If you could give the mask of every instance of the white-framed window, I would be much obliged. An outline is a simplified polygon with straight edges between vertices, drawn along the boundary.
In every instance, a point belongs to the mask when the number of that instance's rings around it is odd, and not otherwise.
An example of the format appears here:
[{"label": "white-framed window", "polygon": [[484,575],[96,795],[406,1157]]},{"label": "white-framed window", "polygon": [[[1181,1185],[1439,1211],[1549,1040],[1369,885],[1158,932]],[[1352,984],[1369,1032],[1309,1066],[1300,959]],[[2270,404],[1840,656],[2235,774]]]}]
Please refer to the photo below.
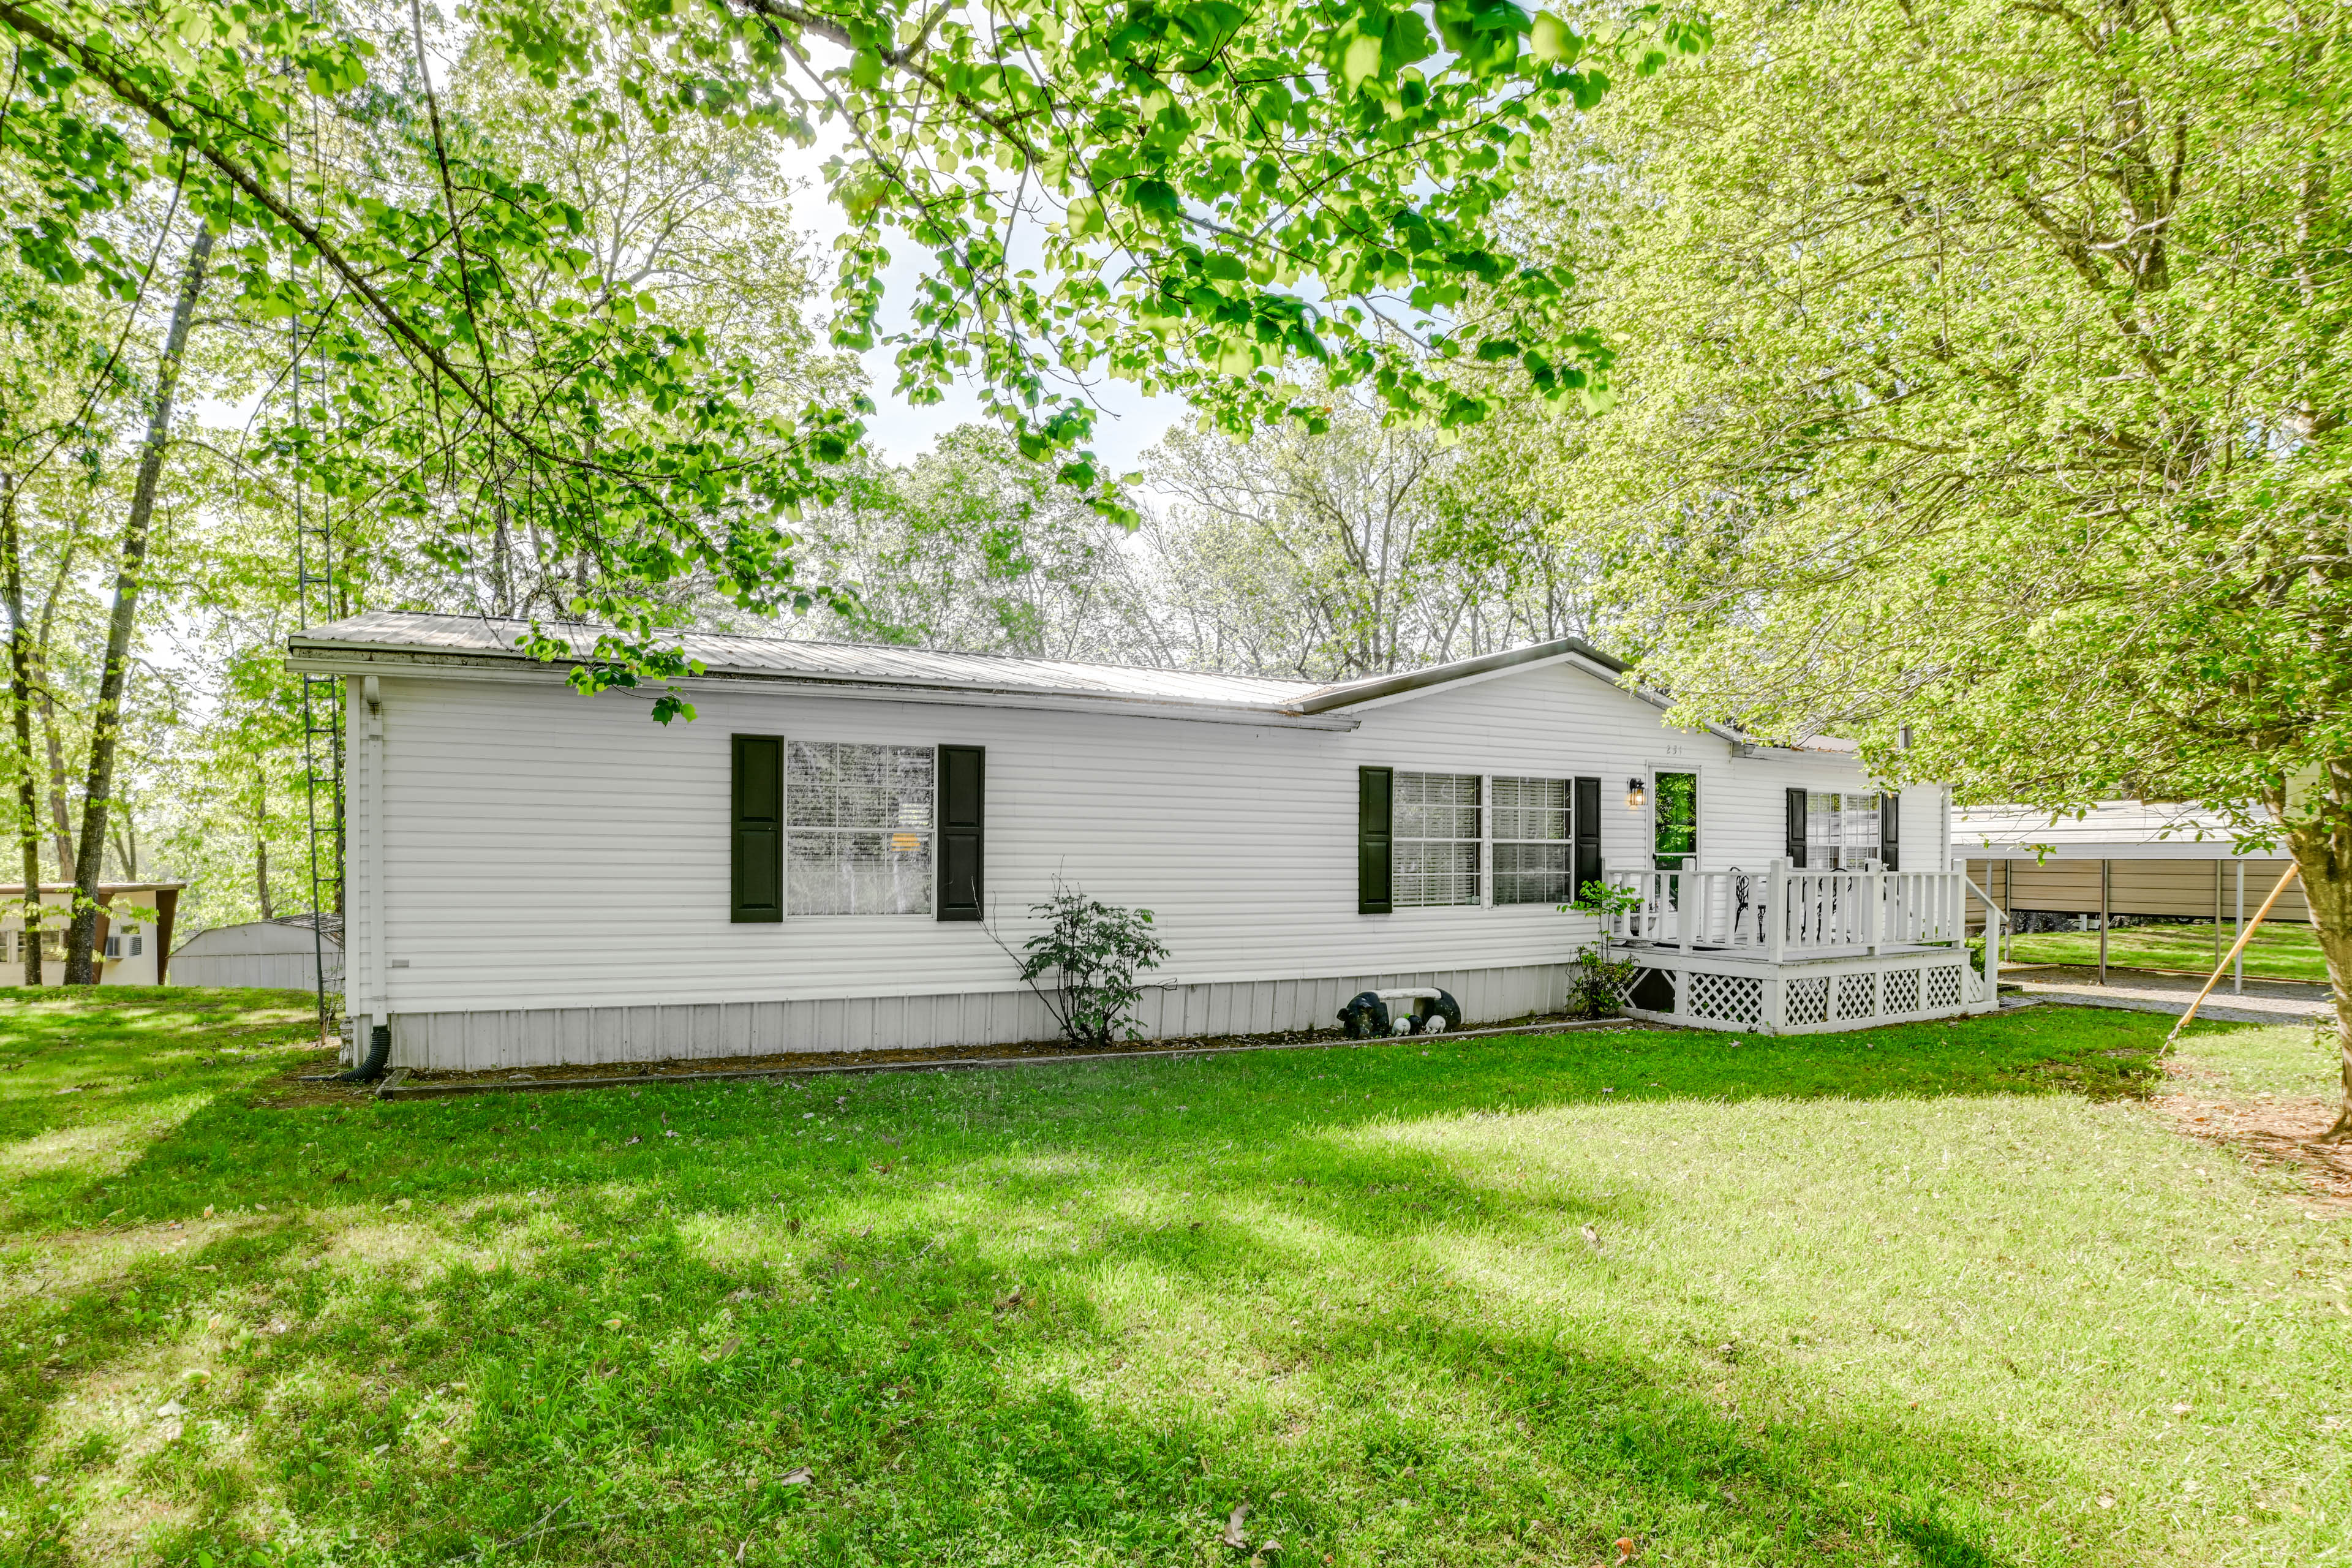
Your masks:
[{"label": "white-framed window", "polygon": [[1881,795],[1876,792],[1808,792],[1806,819],[1806,868],[1810,870],[1851,869],[1881,858]]},{"label": "white-framed window", "polygon": [[111,933],[105,939],[103,955],[106,959],[120,959],[123,954],[123,937],[120,934]]},{"label": "white-framed window", "polygon": [[1492,870],[1493,902],[1498,905],[1565,903],[1571,897],[1570,783],[1565,779],[1496,776],[1491,779]]},{"label": "white-framed window", "polygon": [[933,908],[936,752],[932,747],[788,740],[785,789],[786,847],[785,912],[790,915],[864,914],[929,915]]},{"label": "white-framed window", "polygon": [[1481,775],[1399,772],[1393,774],[1392,826],[1393,862],[1391,899],[1396,908],[1475,905],[1481,902]]}]

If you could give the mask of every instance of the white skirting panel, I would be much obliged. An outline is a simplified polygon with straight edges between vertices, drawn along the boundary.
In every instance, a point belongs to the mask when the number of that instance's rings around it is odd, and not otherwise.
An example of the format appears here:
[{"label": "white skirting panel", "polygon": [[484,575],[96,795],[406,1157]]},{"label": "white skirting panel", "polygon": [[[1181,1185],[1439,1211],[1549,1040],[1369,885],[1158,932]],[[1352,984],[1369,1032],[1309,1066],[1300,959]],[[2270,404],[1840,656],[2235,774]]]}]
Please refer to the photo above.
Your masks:
[{"label": "white skirting panel", "polygon": [[[721,1058],[731,1057],[1007,1044],[1054,1038],[1057,1031],[1043,1002],[1025,991],[740,1003],[394,1014],[391,1065],[423,1070],[465,1070]],[[1314,1029],[1333,1026],[1341,1003],[1361,990],[1435,984],[1460,1001],[1465,1026],[1555,1011],[1563,1005],[1570,965],[1553,964],[1332,977],[1324,979],[1194,984],[1148,990],[1139,1007],[1139,1026],[1146,1038],[1167,1038]]]}]

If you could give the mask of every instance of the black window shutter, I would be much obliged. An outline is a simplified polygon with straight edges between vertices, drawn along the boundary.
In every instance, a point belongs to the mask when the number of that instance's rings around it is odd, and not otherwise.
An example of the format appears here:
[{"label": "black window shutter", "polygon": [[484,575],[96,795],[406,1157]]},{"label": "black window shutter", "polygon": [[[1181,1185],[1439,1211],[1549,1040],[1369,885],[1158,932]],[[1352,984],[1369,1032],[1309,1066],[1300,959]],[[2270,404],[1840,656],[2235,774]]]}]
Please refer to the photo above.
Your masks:
[{"label": "black window shutter", "polygon": [[1888,791],[1882,794],[1880,828],[1881,836],[1880,857],[1885,868],[1889,870],[1899,870],[1899,792]]},{"label": "black window shutter", "polygon": [[782,846],[783,743],[781,737],[737,734],[732,737],[732,778],[730,824],[730,921],[734,923],[775,923],[782,919]]},{"label": "black window shutter", "polygon": [[939,749],[938,831],[940,878],[936,917],[942,921],[982,921],[984,918],[984,823],[985,781],[984,747],[942,745]]},{"label": "black window shutter", "polygon": [[1601,879],[1603,872],[1601,836],[1601,780],[1594,776],[1578,776],[1573,780],[1572,816],[1573,838],[1571,901],[1582,897],[1586,884]]},{"label": "black window shutter", "polygon": [[1359,871],[1359,913],[1370,914],[1392,912],[1392,809],[1393,769],[1387,767],[1360,766]]},{"label": "black window shutter", "polygon": [[1786,855],[1793,868],[1803,868],[1807,866],[1806,839],[1808,793],[1803,788],[1791,788],[1786,791]]}]

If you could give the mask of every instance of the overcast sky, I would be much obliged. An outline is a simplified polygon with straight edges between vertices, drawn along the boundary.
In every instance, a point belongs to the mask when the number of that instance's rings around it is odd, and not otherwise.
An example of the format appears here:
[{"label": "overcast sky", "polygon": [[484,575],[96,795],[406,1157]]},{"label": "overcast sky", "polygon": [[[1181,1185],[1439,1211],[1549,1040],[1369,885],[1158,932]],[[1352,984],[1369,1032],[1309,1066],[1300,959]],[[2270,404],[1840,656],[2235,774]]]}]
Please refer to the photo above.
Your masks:
[{"label": "overcast sky", "polygon": [[[883,345],[862,355],[879,415],[868,421],[870,443],[882,457],[903,463],[925,452],[940,436],[964,423],[985,420],[981,401],[970,384],[959,384],[941,404],[910,406],[891,392],[897,378],[893,349]],[[1145,397],[1132,383],[1102,378],[1094,392],[1100,409],[1094,448],[1116,474],[1137,470],[1141,453],[1156,443],[1171,424],[1189,416],[1184,399],[1171,396]],[[826,195],[821,171],[823,163],[840,144],[841,128],[837,124],[820,127],[818,143],[793,161],[802,183],[793,201],[795,226],[811,237],[810,256],[819,300],[829,299],[835,263],[834,242],[847,227],[846,216]],[[892,234],[885,243],[893,258],[887,272],[883,333],[905,330],[908,300],[933,258],[903,234]]]}]

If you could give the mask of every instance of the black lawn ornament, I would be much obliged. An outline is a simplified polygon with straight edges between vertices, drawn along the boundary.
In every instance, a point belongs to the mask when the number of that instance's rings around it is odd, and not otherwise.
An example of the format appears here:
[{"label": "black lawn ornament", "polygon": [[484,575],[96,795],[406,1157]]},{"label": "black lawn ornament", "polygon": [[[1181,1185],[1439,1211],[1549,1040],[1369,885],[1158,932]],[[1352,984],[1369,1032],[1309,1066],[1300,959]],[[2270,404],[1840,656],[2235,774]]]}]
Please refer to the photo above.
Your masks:
[{"label": "black lawn ornament", "polygon": [[1461,1010],[1458,1002],[1444,990],[1432,987],[1412,987],[1378,992],[1365,991],[1351,998],[1336,1015],[1348,1039],[1363,1039],[1418,1034],[1435,1034],[1460,1028]]}]

